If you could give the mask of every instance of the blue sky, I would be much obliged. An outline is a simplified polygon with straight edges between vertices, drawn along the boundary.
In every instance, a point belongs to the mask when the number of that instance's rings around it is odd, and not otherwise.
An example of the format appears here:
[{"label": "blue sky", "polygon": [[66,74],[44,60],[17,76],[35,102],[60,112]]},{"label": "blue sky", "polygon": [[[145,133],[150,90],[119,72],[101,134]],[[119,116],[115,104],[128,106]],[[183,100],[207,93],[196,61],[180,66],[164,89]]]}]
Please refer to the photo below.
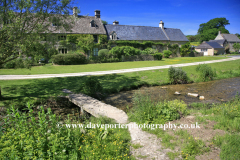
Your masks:
[{"label": "blue sky", "polygon": [[107,21],[109,25],[116,20],[122,25],[132,25],[149,26],[158,27],[160,20],[163,20],[164,24],[166,28],[180,28],[185,35],[196,35],[200,24],[208,22],[210,19],[224,17],[229,21],[230,25],[225,26],[231,34],[240,33],[240,0],[203,0],[199,1],[193,0],[87,0],[74,0],[74,6],[80,7],[81,15],[85,15],[94,16],[94,10],[101,10],[101,19]]}]

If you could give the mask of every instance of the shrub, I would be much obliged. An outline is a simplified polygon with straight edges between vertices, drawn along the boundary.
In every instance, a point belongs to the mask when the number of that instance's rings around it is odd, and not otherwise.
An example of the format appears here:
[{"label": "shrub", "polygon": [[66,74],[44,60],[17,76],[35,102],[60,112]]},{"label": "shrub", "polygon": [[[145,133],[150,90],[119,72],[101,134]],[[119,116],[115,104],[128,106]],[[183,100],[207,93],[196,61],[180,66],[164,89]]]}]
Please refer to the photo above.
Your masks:
[{"label": "shrub", "polygon": [[153,55],[155,59],[160,60],[162,59],[163,55],[162,53],[156,53]]},{"label": "shrub", "polygon": [[191,52],[191,47],[189,42],[181,46],[180,51],[180,55],[183,57],[190,54]]},{"label": "shrub", "polygon": [[108,59],[111,58],[111,52],[110,54],[108,49],[102,49],[100,50],[99,50],[98,54],[98,58],[100,62],[104,62]]},{"label": "shrub", "polygon": [[196,71],[199,72],[200,72],[200,76],[199,79],[203,81],[212,80],[213,80],[213,79],[216,75],[216,70],[214,70],[209,66],[205,64],[200,64],[196,67]]},{"label": "shrub", "polygon": [[127,46],[120,46],[122,47],[117,46],[115,47],[113,47],[110,51],[111,54],[116,58],[121,59],[122,54],[124,56],[129,56],[138,55],[140,54],[140,50],[133,47]]},{"label": "shrub", "polygon": [[153,54],[157,53],[157,50],[155,49],[149,48],[144,49],[146,50],[141,51],[141,54]]},{"label": "shrub", "polygon": [[87,78],[84,82],[80,84],[79,88],[80,89],[76,90],[82,93],[92,97],[95,98],[101,99],[102,95],[103,97],[102,91],[103,93],[103,88],[101,84],[97,78],[95,77],[85,77]]},{"label": "shrub", "polygon": [[163,53],[165,58],[169,58],[172,53],[170,50],[164,50]]},{"label": "shrub", "polygon": [[178,68],[170,67],[168,71],[169,80],[171,84],[184,84],[188,83],[189,78],[187,76],[186,72],[184,71],[180,68]]},{"label": "shrub", "polygon": [[60,54],[56,55],[53,55],[52,57],[52,61],[54,64],[63,65],[71,65],[86,64],[88,61],[86,57],[86,55],[82,54]]},{"label": "shrub", "polygon": [[136,94],[134,97],[134,104],[132,112],[128,115],[131,121],[135,121],[138,123],[145,123],[149,124],[154,123],[164,123],[170,120],[174,120],[178,119],[183,115],[187,115],[188,113],[187,109],[187,105],[182,101],[177,100],[171,101],[158,102],[158,103],[153,102],[148,95],[144,96],[140,94]]},{"label": "shrub", "polygon": [[31,59],[29,58],[17,58],[17,59],[10,61],[3,65],[3,68],[9,69],[18,68],[30,68],[31,64],[33,63]]}]

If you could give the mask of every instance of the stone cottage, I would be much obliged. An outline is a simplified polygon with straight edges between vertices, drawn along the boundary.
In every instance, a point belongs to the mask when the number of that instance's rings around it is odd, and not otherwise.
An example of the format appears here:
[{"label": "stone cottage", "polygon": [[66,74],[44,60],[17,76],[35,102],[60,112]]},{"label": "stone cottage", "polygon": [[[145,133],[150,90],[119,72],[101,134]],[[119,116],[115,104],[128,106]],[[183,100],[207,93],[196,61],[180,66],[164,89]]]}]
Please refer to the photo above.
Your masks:
[{"label": "stone cottage", "polygon": [[120,25],[118,21],[114,21],[113,24],[111,24],[105,25],[105,27],[107,34],[109,40],[119,40],[138,41],[140,42],[147,41],[161,42],[164,43],[177,44],[180,46],[188,42],[188,40],[185,35],[184,35],[180,29],[170,28],[168,28],[164,27],[164,24],[162,20],[161,20],[159,24],[159,27],[143,26],[124,25]]},{"label": "stone cottage", "polygon": [[221,46],[225,48],[227,46],[229,46],[229,50],[231,51],[235,51],[233,48],[233,44],[235,43],[239,43],[240,45],[240,39],[234,34],[221,34],[221,32],[220,30],[216,38],[214,39],[216,40],[210,40],[210,42],[216,42],[220,44]]},{"label": "stone cottage", "polygon": [[205,42],[205,41],[194,49],[198,52],[203,52],[204,54],[202,55],[207,56],[213,56],[215,54],[224,54],[225,52],[225,48],[218,43],[216,42]]}]

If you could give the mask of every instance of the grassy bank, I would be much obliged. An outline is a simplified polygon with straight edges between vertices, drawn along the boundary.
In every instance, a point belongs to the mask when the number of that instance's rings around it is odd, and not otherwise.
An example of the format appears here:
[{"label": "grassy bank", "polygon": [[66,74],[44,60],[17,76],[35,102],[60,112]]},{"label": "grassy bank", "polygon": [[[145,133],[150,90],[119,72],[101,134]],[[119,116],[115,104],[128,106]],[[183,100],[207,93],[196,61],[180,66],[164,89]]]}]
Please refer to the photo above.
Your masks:
[{"label": "grassy bank", "polygon": [[[0,105],[3,106],[3,102],[9,104],[17,101],[24,104],[28,101],[32,99],[39,98],[44,98],[52,96],[64,95],[61,89],[68,89],[74,92],[78,90],[79,85],[85,81],[89,77],[67,77],[63,78],[36,79],[24,80],[12,80],[0,81],[0,85],[2,89],[3,100],[1,100]],[[169,83],[168,78],[168,69],[163,69],[161,70],[156,70],[148,71],[136,72],[121,74],[114,74],[110,75],[96,76],[98,80],[99,80],[103,87],[103,94],[106,95],[118,92],[122,90],[129,90],[144,85],[161,85]],[[234,61],[214,63],[208,65],[216,69],[217,75],[214,79],[221,79],[240,76],[240,60],[234,60]],[[190,66],[188,67],[183,67],[184,72],[185,71],[192,81],[199,82],[199,74],[196,70],[196,66]]]},{"label": "grassy bank", "polygon": [[[170,122],[177,125],[178,128],[165,130],[159,126],[154,129],[146,128],[144,130],[157,135],[161,140],[162,145],[167,148],[171,148],[173,152],[169,152],[168,155],[171,159],[179,158],[190,159],[194,159],[198,156],[198,159],[209,159],[219,157],[222,159],[230,159],[237,160],[240,156],[240,150],[239,146],[240,140],[240,135],[239,133],[240,129],[239,125],[240,121],[240,97],[238,94],[235,99],[229,102],[220,104],[191,104],[188,109],[187,106],[184,102],[177,100],[165,102],[159,102],[151,101],[149,96],[135,95],[134,106],[128,114],[131,121],[137,122],[139,124],[167,124]],[[190,128],[190,123],[194,125],[197,121],[199,124],[199,131],[197,128],[189,129],[188,127],[183,129],[179,128],[180,124],[187,124]],[[185,117],[190,114],[189,118]]]},{"label": "grassy bank", "polygon": [[31,70],[27,69],[0,69],[0,75],[23,75],[44,74],[52,74],[69,73],[88,72],[99,71],[116,70],[123,69],[138,68],[145,67],[160,66],[173,64],[188,63],[204,61],[213,60],[224,59],[228,57],[180,57],[178,58],[170,59],[166,59],[166,58],[160,61],[150,61],[152,62],[146,61],[128,62],[108,63],[96,64],[76,65],[69,65],[63,66],[49,65],[34,67],[31,68]]}]

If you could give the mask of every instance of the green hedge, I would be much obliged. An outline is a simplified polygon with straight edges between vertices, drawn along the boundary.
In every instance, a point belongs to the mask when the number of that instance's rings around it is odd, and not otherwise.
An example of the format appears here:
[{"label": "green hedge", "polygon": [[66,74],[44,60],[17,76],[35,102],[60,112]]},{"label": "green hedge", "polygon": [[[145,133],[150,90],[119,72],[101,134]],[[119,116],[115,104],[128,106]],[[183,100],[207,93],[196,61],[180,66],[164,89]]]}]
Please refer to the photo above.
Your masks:
[{"label": "green hedge", "polygon": [[73,65],[84,64],[88,63],[88,61],[85,55],[83,54],[60,54],[52,56],[52,61],[54,64],[63,65]]},{"label": "green hedge", "polygon": [[158,60],[162,60],[163,54],[161,53],[156,53],[152,55],[154,56],[154,58]]},{"label": "green hedge", "polygon": [[146,42],[141,43],[137,41],[129,41],[125,40],[127,41],[121,40],[122,41],[117,40],[119,41],[111,41],[107,42],[111,45],[112,44],[117,44],[119,46],[130,46],[136,48],[140,48],[145,49],[149,47],[150,49],[152,46],[153,45],[158,45],[165,46],[169,44],[164,44],[160,42],[144,41]]}]

